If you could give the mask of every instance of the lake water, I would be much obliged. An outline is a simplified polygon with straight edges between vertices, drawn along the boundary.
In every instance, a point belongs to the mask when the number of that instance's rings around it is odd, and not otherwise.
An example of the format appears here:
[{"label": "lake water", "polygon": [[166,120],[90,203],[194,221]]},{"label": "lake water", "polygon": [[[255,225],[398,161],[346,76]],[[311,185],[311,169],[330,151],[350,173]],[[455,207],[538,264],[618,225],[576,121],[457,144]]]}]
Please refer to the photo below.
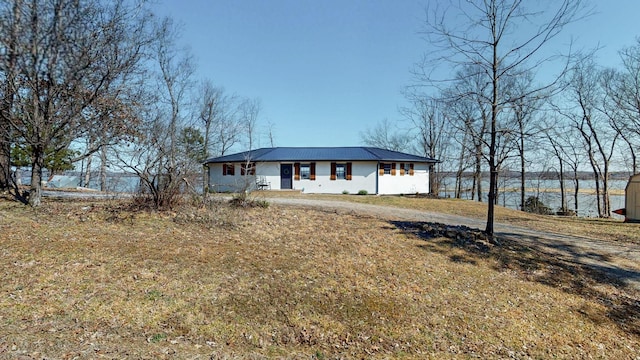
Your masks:
[{"label": "lake water", "polygon": [[[547,206],[556,211],[561,207],[561,195],[559,189],[560,185],[558,180],[526,179],[525,184],[527,191],[525,197],[536,196]],[[578,196],[578,216],[585,217],[597,217],[597,203],[593,180],[580,180],[580,187],[581,191]],[[498,205],[515,209],[520,209],[520,179],[500,180]],[[628,180],[611,180],[609,184],[610,190],[622,191],[621,194],[610,195],[611,211],[625,207],[624,190]],[[441,183],[441,190],[439,195],[443,197],[454,197],[455,177],[445,177]],[[570,210],[575,210],[573,181],[565,181],[565,188],[567,205]],[[483,202],[487,201],[488,180],[483,180],[482,184],[483,190]],[[472,186],[472,179],[466,177],[461,188],[470,190]],[[471,199],[472,195],[470,191],[462,192],[462,199]],[[612,214],[615,219],[623,219],[623,216]]]}]

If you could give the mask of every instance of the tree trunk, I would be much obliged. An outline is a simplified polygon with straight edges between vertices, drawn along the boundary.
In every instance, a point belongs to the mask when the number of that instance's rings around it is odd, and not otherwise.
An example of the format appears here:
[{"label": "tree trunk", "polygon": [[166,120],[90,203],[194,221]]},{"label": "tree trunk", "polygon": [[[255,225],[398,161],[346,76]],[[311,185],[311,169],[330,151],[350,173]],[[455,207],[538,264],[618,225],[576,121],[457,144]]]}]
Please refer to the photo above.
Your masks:
[{"label": "tree trunk", "polygon": [[10,155],[10,148],[11,140],[8,134],[9,131],[7,126],[2,126],[0,138],[0,191],[9,189],[11,186],[11,178]]},{"label": "tree trunk", "polygon": [[576,216],[578,213],[578,195],[580,192],[580,179],[579,181],[577,175],[576,177],[575,184],[576,184],[574,189],[573,196],[574,207],[576,211]]},{"label": "tree trunk", "polygon": [[31,183],[29,197],[29,205],[33,207],[37,207],[41,205],[42,189],[42,181],[44,158],[44,152],[42,148],[36,147],[33,152],[32,168],[31,179]]},{"label": "tree trunk", "polygon": [[608,161],[605,161],[604,169],[605,167],[604,173],[602,177],[603,185],[602,198],[603,208],[603,212],[602,216],[606,218],[611,217],[611,210],[609,193],[608,184],[609,173],[608,172]]},{"label": "tree trunk", "polygon": [[482,197],[482,177],[481,164],[482,158],[480,148],[480,146],[476,145],[476,155],[475,166],[474,179],[476,187],[477,199],[478,202],[483,202]]},{"label": "tree trunk", "polygon": [[524,139],[524,132],[522,127],[522,123],[520,123],[520,163],[520,209],[524,212],[525,196],[525,173],[526,169],[525,166]]},{"label": "tree trunk", "polygon": [[560,211],[564,213],[568,212],[567,206],[567,202],[565,192],[564,176],[563,163],[562,158],[559,158],[559,167],[560,171],[559,176],[560,188],[561,200],[561,204]]},{"label": "tree trunk", "polygon": [[107,178],[106,167],[107,159],[106,148],[103,146],[100,151],[100,191],[104,192],[107,191]]},{"label": "tree trunk", "polygon": [[91,174],[91,170],[92,156],[88,156],[86,160],[86,165],[84,177],[81,186],[88,187],[90,186]]},{"label": "tree trunk", "polygon": [[433,164],[429,166],[429,191],[431,195],[437,196],[438,194],[438,187],[439,189],[437,174],[435,170],[435,166]]}]

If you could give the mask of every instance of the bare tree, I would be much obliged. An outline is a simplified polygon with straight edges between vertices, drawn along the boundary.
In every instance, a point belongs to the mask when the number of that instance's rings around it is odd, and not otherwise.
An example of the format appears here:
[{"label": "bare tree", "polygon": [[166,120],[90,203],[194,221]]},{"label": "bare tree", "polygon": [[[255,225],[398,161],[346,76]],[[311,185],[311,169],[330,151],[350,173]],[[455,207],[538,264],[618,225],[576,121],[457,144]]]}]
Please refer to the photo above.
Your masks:
[{"label": "bare tree", "polygon": [[[449,79],[438,77],[438,65],[445,63],[455,68],[463,67],[472,64],[479,69],[478,75],[484,77],[489,88],[487,93],[476,94],[489,108],[488,137],[488,165],[490,173],[486,233],[490,235],[494,233],[494,207],[497,197],[497,187],[500,161],[498,151],[500,131],[499,119],[504,108],[513,98],[505,98],[501,88],[507,79],[520,76],[524,73],[537,69],[553,58],[542,58],[538,55],[541,49],[560,33],[564,26],[575,20],[580,16],[583,5],[581,0],[564,0],[547,6],[544,11],[528,10],[525,4],[532,4],[521,0],[488,0],[481,2],[452,2],[453,5],[443,12],[437,8],[430,13],[424,34],[431,45],[440,49],[425,55],[425,60],[415,73],[424,82],[439,89]],[[547,89],[551,84],[530,89],[525,93],[513,97],[521,97]],[[460,26],[460,21],[448,22],[455,19],[465,19],[466,26]]]},{"label": "bare tree", "polygon": [[620,55],[622,62],[622,69],[618,70],[612,69],[605,70],[602,81],[602,84],[606,91],[606,98],[603,102],[603,106],[612,126],[619,134],[621,138],[625,143],[629,152],[631,159],[631,169],[633,173],[638,173],[638,163],[636,151],[640,142],[640,39],[638,39],[636,45],[622,49]]},{"label": "bare tree", "polygon": [[616,148],[616,144],[619,134],[613,130],[603,114],[600,106],[602,101],[605,97],[605,93],[602,88],[600,78],[601,73],[591,58],[586,58],[577,62],[571,73],[568,86],[566,91],[567,101],[574,108],[566,110],[560,108],[559,111],[570,120],[573,126],[580,134],[585,152],[590,164],[593,174],[597,200],[598,217],[610,217],[611,211],[609,197],[609,186],[610,164]]},{"label": "bare tree", "polygon": [[[0,190],[7,189],[11,186],[11,149],[13,141],[11,121],[15,98],[15,94],[17,90],[16,77],[18,73],[17,65],[18,51],[18,35],[23,23],[22,16],[22,11],[23,5],[22,1],[17,0],[13,2],[3,2],[0,9],[0,13],[2,17],[0,20],[0,33],[4,39],[2,44],[6,52],[4,57],[4,61],[0,61],[0,74],[2,77],[2,103],[0,109]],[[16,185],[15,193],[20,194]]]},{"label": "bare tree", "polygon": [[[428,98],[421,96],[414,96],[410,97],[412,107],[400,110],[406,118],[410,120],[413,125],[412,131],[416,133],[416,145],[418,152],[424,156],[434,159],[445,154],[451,138],[448,131],[446,115],[441,110],[441,105],[437,100]],[[438,163],[430,170],[430,190],[432,194],[437,195],[438,193],[440,176],[438,171],[434,171],[442,163]]]},{"label": "bare tree", "polygon": [[258,119],[261,108],[261,102],[257,99],[246,99],[240,104],[239,109],[241,116],[241,121],[246,143],[249,151],[254,149],[256,139],[258,139]]},{"label": "bare tree", "polygon": [[[482,163],[486,153],[488,121],[489,110],[481,95],[487,91],[488,87],[483,78],[477,74],[477,69],[473,66],[466,66],[458,72],[456,81],[452,87],[442,90],[441,95],[447,108],[449,124],[464,133],[461,144],[458,175],[462,170],[462,166],[467,163],[466,157],[471,157],[473,170],[472,199],[476,196],[477,202],[482,202]],[[460,190],[461,180],[458,176],[456,189]],[[459,197],[459,192],[455,195]]]},{"label": "bare tree", "polygon": [[[576,150],[579,146],[575,145],[576,136],[574,136],[573,127],[561,121],[560,117],[553,117],[546,118],[538,124],[538,130],[537,134],[541,136],[541,147],[544,151],[542,157],[545,154],[550,154],[552,159],[558,162],[557,171],[560,189],[561,204],[559,210],[560,213],[565,214],[569,213],[567,201],[565,181],[566,182],[567,167],[571,168],[574,172],[574,176],[577,171],[578,167],[575,160],[572,161],[572,155],[577,154]],[[574,210],[577,215],[578,209],[578,193],[576,189],[574,201]],[[573,179],[578,181],[574,186],[579,189],[579,179]]]},{"label": "bare tree", "polygon": [[367,129],[365,131],[360,133],[361,141],[366,145],[394,151],[406,151],[412,139],[411,140],[407,131],[400,131],[389,119],[383,119],[376,124],[373,128]]},{"label": "bare tree", "polygon": [[239,96],[226,94],[223,88],[214,86],[210,81],[204,81],[200,88],[198,110],[199,125],[204,129],[205,149],[204,157],[207,158],[211,156],[223,156],[228,150],[239,142],[242,125],[241,110],[242,102]]},{"label": "bare tree", "polygon": [[166,18],[161,21],[156,30],[155,54],[159,70],[159,78],[160,98],[166,107],[166,120],[168,124],[167,130],[170,144],[169,161],[169,172],[176,168],[177,146],[177,138],[180,126],[184,124],[185,116],[183,112],[188,96],[187,92],[191,88],[193,75],[195,71],[195,67],[192,57],[186,49],[180,48],[176,45],[176,41],[180,36],[180,30],[173,22],[171,18]]},{"label": "bare tree", "polygon": [[156,78],[155,86],[149,89],[143,121],[134,143],[129,145],[130,149],[127,156],[119,156],[121,167],[136,174],[140,180],[142,196],[150,195],[155,208],[170,208],[177,204],[185,187],[193,183],[188,179],[195,176],[192,159],[186,153],[192,147],[180,145],[185,142],[198,137],[198,131],[189,131],[187,121],[191,116],[186,111],[190,109],[188,101],[195,67],[188,51],[178,46],[176,42],[180,36],[179,28],[168,17],[156,24],[155,33],[155,40],[152,46],[152,55],[156,66],[155,70]]},{"label": "bare tree", "polygon": [[527,72],[516,78],[510,78],[508,84],[504,88],[507,98],[513,98],[513,100],[506,105],[506,113],[511,123],[516,124],[514,144],[519,161],[520,189],[520,208],[524,211],[526,192],[525,182],[527,165],[526,156],[529,146],[533,148],[533,144],[529,145],[529,141],[535,134],[534,120],[533,115],[537,111],[543,94],[537,94],[540,96],[524,96],[521,94],[527,94],[533,86],[533,73]]},{"label": "bare tree", "polygon": [[[147,28],[149,14],[142,6],[122,0],[107,2],[72,0],[47,1],[43,0],[15,0],[11,3],[12,15],[2,14],[11,18],[9,36],[3,47],[10,49],[11,56],[3,57],[1,67],[5,73],[5,97],[3,112],[4,129],[8,126],[14,139],[20,139],[22,148],[28,151],[31,159],[31,188],[28,201],[33,207],[41,204],[41,182],[46,157],[68,150],[70,144],[77,139],[85,137],[97,128],[104,118],[91,115],[111,112],[102,105],[128,102],[121,88],[137,70],[143,58],[143,49],[149,39]],[[119,116],[110,118],[114,121],[110,136],[124,136],[131,121]],[[80,156],[87,156],[101,148],[97,146],[87,150]]]}]

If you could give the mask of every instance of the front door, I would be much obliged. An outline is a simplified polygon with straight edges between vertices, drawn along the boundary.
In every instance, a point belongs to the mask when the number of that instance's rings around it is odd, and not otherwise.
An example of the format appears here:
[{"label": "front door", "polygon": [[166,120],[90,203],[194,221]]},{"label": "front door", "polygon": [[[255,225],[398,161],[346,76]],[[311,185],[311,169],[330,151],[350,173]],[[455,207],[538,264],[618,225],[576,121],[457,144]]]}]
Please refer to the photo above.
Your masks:
[{"label": "front door", "polygon": [[281,184],[280,188],[283,189],[292,189],[292,164],[281,164]]}]

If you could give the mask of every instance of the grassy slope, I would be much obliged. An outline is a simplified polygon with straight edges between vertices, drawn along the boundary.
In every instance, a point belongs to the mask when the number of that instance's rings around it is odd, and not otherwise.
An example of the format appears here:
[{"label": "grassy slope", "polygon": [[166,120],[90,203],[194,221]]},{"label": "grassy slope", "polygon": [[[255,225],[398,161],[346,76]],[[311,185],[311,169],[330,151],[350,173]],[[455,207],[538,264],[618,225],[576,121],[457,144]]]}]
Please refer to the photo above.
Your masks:
[{"label": "grassy slope", "polygon": [[[158,358],[221,357],[376,358],[399,357],[412,358],[503,357],[565,358],[588,357],[630,358],[640,352],[639,294],[609,284],[602,278],[579,267],[513,244],[480,252],[444,238],[423,240],[384,221],[365,217],[273,206],[266,209],[235,210],[224,206],[173,213],[129,212],[116,203],[91,204],[54,202],[37,211],[0,200],[0,272],[4,276],[0,288],[0,357],[13,357],[22,354],[37,358]],[[414,201],[412,206],[430,208],[431,201]],[[500,211],[501,216],[520,217]],[[392,197],[380,201],[395,202]]]},{"label": "grassy slope", "polygon": [[[576,217],[541,216],[526,213],[499,206],[495,206],[495,222],[526,226],[530,228],[586,237],[608,241],[620,241],[640,244],[640,224],[624,224],[620,221],[612,219],[580,218]],[[415,209],[420,210],[446,213],[480,219],[486,219],[486,204],[467,200],[453,199],[437,199],[391,196],[369,196],[339,195],[301,194],[294,192],[278,192],[274,191],[261,193],[265,197],[285,197],[300,196],[306,198],[326,199]]]}]

